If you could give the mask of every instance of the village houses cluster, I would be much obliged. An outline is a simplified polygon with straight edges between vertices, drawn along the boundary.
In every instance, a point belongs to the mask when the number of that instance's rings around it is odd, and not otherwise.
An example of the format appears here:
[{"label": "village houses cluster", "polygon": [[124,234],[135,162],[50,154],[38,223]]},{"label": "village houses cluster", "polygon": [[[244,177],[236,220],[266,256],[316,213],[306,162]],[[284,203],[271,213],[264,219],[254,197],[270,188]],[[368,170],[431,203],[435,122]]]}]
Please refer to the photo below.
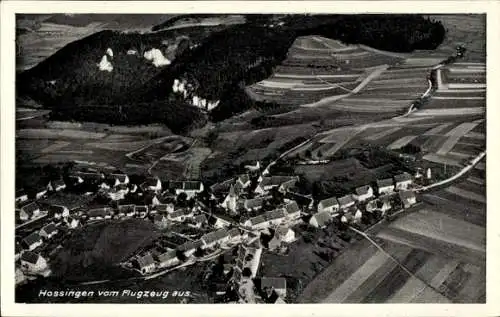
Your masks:
[{"label": "village houses cluster", "polygon": [[[286,279],[278,277],[259,277],[258,271],[264,247],[260,241],[261,234],[272,235],[266,248],[270,251],[280,251],[298,238],[293,227],[306,219],[309,225],[323,229],[335,216],[342,222],[355,225],[360,222],[364,214],[378,212],[382,215],[392,208],[393,197],[397,196],[404,207],[409,207],[417,202],[412,188],[413,177],[406,173],[394,176],[394,178],[377,180],[376,187],[367,185],[356,188],[352,194],[324,199],[315,204],[310,195],[302,195],[295,191],[299,177],[294,175],[284,176],[272,176],[267,169],[261,172],[259,161],[255,166],[247,166],[248,172],[206,188],[202,182],[193,180],[165,182],[155,177],[149,177],[139,184],[133,184],[126,173],[106,173],[93,169],[81,169],[71,172],[68,178],[71,187],[91,184],[93,189],[80,196],[93,197],[97,195],[108,198],[108,204],[102,206],[51,204],[41,204],[45,197],[65,193],[67,183],[61,180],[51,182],[31,199],[20,191],[16,197],[19,223],[21,227],[41,219],[42,227],[26,236],[16,246],[16,261],[20,259],[20,266],[15,275],[33,276],[50,274],[48,263],[39,250],[61,231],[73,230],[83,223],[116,219],[139,218],[150,221],[165,234],[121,263],[125,267],[144,275],[150,275],[174,269],[199,261],[208,261],[237,246],[239,255],[223,267],[228,279],[218,294],[224,293],[229,286],[237,290],[241,302],[254,302],[262,296],[275,298],[272,302],[284,302],[286,295]],[[172,241],[170,227],[179,225],[198,234],[191,235],[173,232],[182,237],[181,242]],[[131,195],[148,198],[132,204],[126,200]],[[191,203],[178,204],[180,197]],[[274,193],[280,193],[281,199],[276,201]]]}]

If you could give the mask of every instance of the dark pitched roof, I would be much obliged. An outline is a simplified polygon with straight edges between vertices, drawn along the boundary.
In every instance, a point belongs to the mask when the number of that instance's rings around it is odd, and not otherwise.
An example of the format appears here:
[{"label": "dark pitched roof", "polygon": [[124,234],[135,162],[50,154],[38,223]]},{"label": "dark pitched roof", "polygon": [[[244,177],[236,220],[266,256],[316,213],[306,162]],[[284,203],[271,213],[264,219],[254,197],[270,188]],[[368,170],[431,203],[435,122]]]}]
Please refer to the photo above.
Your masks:
[{"label": "dark pitched roof", "polygon": [[300,212],[300,209],[298,205],[295,201],[293,201],[286,204],[285,209],[285,210],[288,214],[297,213],[295,212]]},{"label": "dark pitched roof", "polygon": [[39,254],[35,253],[31,251],[26,251],[21,254],[21,260],[24,261],[34,264],[38,261],[39,258]]},{"label": "dark pitched roof", "polygon": [[276,209],[268,212],[264,214],[264,216],[266,219],[267,220],[271,220],[278,219],[282,218],[286,216],[284,209],[279,208],[281,209]]},{"label": "dark pitched roof", "polygon": [[202,215],[196,215],[198,216],[194,217],[193,221],[196,223],[202,223],[207,222],[207,216],[206,218],[205,214],[200,214]]},{"label": "dark pitched roof", "polygon": [[262,206],[264,202],[264,198],[260,197],[258,198],[250,199],[246,199],[244,202],[244,207],[248,209],[258,208],[262,207]]},{"label": "dark pitched roof", "polygon": [[200,240],[195,240],[197,241],[189,241],[177,247],[177,250],[184,252],[188,250],[191,250],[196,249],[202,246],[203,244],[204,243]]},{"label": "dark pitched roof", "polygon": [[110,176],[120,181],[121,182],[125,182],[127,177],[127,175],[125,174],[111,174]]},{"label": "dark pitched roof", "polygon": [[351,195],[345,195],[345,196],[338,198],[338,201],[341,206],[354,202],[354,201]]},{"label": "dark pitched roof", "polygon": [[399,196],[401,200],[405,200],[409,199],[416,198],[416,196],[414,192],[409,190],[407,191],[401,191],[399,192]]},{"label": "dark pitched roof", "polygon": [[156,206],[155,209],[160,212],[167,212],[167,209],[170,208],[174,208],[174,205],[172,204],[160,204]]},{"label": "dark pitched roof", "polygon": [[97,217],[101,216],[102,217],[107,215],[110,214],[111,210],[109,207],[103,207],[101,208],[97,208],[88,210],[87,215],[87,216],[92,217]]},{"label": "dark pitched roof", "polygon": [[49,224],[45,226],[40,230],[43,230],[45,233],[50,234],[51,234],[57,231],[58,230],[54,223],[49,223]]},{"label": "dark pitched roof", "polygon": [[157,178],[148,178],[140,185],[143,187],[156,187],[158,183],[159,179]]},{"label": "dark pitched roof", "polygon": [[135,211],[139,213],[142,212],[148,212],[148,206],[144,205],[136,205],[135,207]]},{"label": "dark pitched roof", "polygon": [[262,277],[261,282],[261,288],[262,290],[266,288],[281,289],[286,289],[286,278],[266,277]]},{"label": "dark pitched roof", "polygon": [[219,230],[205,234],[201,238],[204,242],[208,244],[222,239],[228,236],[228,232],[224,229],[219,229]]},{"label": "dark pitched roof", "polygon": [[260,186],[264,187],[267,186],[278,186],[286,182],[293,180],[298,180],[298,176],[270,176],[266,177],[263,177],[262,182],[261,180]]},{"label": "dark pitched roof", "polygon": [[134,212],[135,210],[135,204],[130,204],[126,205],[119,205],[118,208],[119,212],[127,213]]},{"label": "dark pitched roof", "polygon": [[313,215],[313,219],[314,217],[319,226],[323,226],[330,221],[331,218],[329,213],[327,212],[321,212]]},{"label": "dark pitched roof", "polygon": [[41,238],[37,232],[33,232],[33,233],[27,236],[23,239],[23,242],[27,244],[27,245],[31,245],[41,240]]},{"label": "dark pitched roof", "polygon": [[322,208],[327,208],[333,206],[338,206],[339,204],[336,197],[330,197],[332,198],[325,199],[320,201],[319,204],[320,204],[324,207]]},{"label": "dark pitched roof", "polygon": [[250,178],[248,174],[242,174],[238,176],[238,180],[242,183],[244,184],[248,182],[249,180],[250,182]]},{"label": "dark pitched roof", "polygon": [[394,178],[395,182],[402,182],[412,180],[412,176],[408,173],[404,172],[406,173],[399,174],[394,176]]},{"label": "dark pitched roof", "polygon": [[385,179],[377,180],[377,184],[378,188],[386,187],[390,186],[394,186],[393,181],[391,178],[387,178]]},{"label": "dark pitched roof", "polygon": [[368,193],[371,187],[372,186],[366,185],[358,187],[355,190],[356,194],[359,195],[364,195]]},{"label": "dark pitched roof", "polygon": [[23,211],[31,215],[35,211],[40,208],[36,202],[32,202],[27,204],[20,208],[23,210]]},{"label": "dark pitched roof", "polygon": [[253,225],[259,224],[265,222],[266,222],[266,218],[262,215],[260,215],[249,219],[252,226]]},{"label": "dark pitched roof", "polygon": [[236,228],[232,228],[232,229],[228,231],[228,235],[231,237],[233,237],[240,236],[241,234],[241,232]]},{"label": "dark pitched roof", "polygon": [[154,260],[151,254],[149,253],[147,253],[147,254],[143,256],[139,256],[137,259],[138,264],[140,268],[141,268],[154,264]]},{"label": "dark pitched roof", "polygon": [[161,222],[166,220],[167,219],[165,215],[159,214],[155,214],[153,218],[154,222]]},{"label": "dark pitched roof", "polygon": [[158,261],[161,262],[167,261],[172,259],[176,258],[176,251],[172,250],[161,254],[158,257]]},{"label": "dark pitched roof", "polygon": [[186,181],[184,182],[183,183],[183,190],[200,190],[201,188],[201,182],[199,181]]}]

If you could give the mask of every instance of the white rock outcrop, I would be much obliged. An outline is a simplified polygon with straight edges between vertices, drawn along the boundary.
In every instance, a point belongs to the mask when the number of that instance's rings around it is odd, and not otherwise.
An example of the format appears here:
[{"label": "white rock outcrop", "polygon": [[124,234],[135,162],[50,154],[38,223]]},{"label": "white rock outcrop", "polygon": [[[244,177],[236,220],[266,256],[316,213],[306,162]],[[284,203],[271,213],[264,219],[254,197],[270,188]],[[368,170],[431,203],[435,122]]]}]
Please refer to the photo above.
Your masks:
[{"label": "white rock outcrop", "polygon": [[101,60],[99,64],[98,65],[99,69],[102,71],[112,72],[113,70],[113,66],[108,60],[107,55],[104,55]]},{"label": "white rock outcrop", "polygon": [[152,62],[155,67],[159,67],[171,64],[171,61],[164,57],[163,53],[158,49],[154,48],[144,53],[144,58]]}]

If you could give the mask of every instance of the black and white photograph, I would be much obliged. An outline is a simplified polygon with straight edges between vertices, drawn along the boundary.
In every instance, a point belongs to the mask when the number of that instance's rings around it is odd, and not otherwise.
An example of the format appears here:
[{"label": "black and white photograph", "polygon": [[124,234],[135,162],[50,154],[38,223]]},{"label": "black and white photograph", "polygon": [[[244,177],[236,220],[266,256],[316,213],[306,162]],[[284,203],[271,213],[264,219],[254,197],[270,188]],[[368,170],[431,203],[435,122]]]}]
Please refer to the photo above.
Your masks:
[{"label": "black and white photograph", "polygon": [[14,258],[5,259],[15,267],[14,303],[38,304],[360,304],[365,303],[486,304],[486,134],[487,13],[372,13],[298,12],[178,13],[160,10],[154,13],[15,13],[15,124],[15,185],[10,224],[15,225]]}]

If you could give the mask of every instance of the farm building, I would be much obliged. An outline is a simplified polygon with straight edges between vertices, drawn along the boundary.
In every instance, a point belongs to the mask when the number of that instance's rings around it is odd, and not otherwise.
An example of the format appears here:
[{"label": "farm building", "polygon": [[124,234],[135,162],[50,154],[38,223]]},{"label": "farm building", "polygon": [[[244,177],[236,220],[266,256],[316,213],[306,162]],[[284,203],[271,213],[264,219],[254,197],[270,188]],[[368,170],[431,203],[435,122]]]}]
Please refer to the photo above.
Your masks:
[{"label": "farm building", "polygon": [[354,197],[357,201],[362,202],[367,200],[373,197],[373,191],[372,187],[368,185],[363,185],[365,186],[358,187],[355,189],[355,193]]},{"label": "farm building", "polygon": [[153,258],[151,254],[149,253],[146,254],[142,256],[138,256],[135,260],[137,267],[143,275],[151,272],[155,269],[155,263]]},{"label": "farm building", "polygon": [[287,215],[284,210],[284,209],[279,208],[265,213],[264,216],[270,227],[271,226],[275,226],[280,224],[285,220]]},{"label": "farm building", "polygon": [[416,204],[416,196],[414,192],[413,191],[409,191],[403,190],[399,192],[399,196],[403,204],[404,208],[408,208],[415,204]]},{"label": "farm building", "polygon": [[125,199],[125,197],[126,193],[120,190],[116,190],[116,187],[115,189],[108,191],[106,194],[108,198],[114,201],[117,201]]},{"label": "farm building", "polygon": [[40,236],[44,238],[49,239],[51,238],[58,233],[58,230],[54,223],[49,223],[49,224],[43,227],[42,228],[39,233]]},{"label": "farm building", "polygon": [[37,190],[35,195],[36,199],[40,199],[46,196],[47,194],[47,189],[45,186],[44,188],[40,188]]},{"label": "farm building", "polygon": [[175,250],[171,250],[161,254],[157,256],[157,262],[159,267],[162,268],[174,266],[179,264],[180,260],[177,258]]},{"label": "farm building", "polygon": [[180,185],[175,188],[175,192],[177,196],[178,195],[182,193],[186,194],[188,199],[194,198],[193,197],[197,194],[203,192],[204,188],[204,186],[202,182],[198,181],[183,181]]},{"label": "farm building", "polygon": [[392,179],[390,178],[385,179],[377,180],[377,184],[378,192],[379,195],[389,194],[393,192],[394,190],[394,184]]},{"label": "farm building", "polygon": [[350,194],[348,195],[343,196],[339,198],[338,199],[339,205],[341,209],[346,209],[350,207],[354,206],[355,202],[351,195]]},{"label": "farm building", "polygon": [[331,219],[331,216],[329,212],[324,211],[315,214],[312,216],[309,222],[309,224],[317,228],[323,228],[327,226]]},{"label": "farm building", "polygon": [[407,190],[409,186],[413,183],[412,177],[411,175],[407,173],[402,173],[404,174],[399,174],[394,176],[395,186],[396,190]]},{"label": "farm building", "polygon": [[258,215],[260,216],[253,217],[247,220],[242,225],[250,228],[253,230],[262,230],[267,228],[268,227],[268,223],[263,215]]},{"label": "farm building", "polygon": [[299,180],[297,176],[266,176],[268,177],[263,177],[261,181],[255,190],[255,193],[260,194],[262,194],[261,195],[266,193],[270,190],[275,187],[280,187],[286,183],[285,188],[291,187]]},{"label": "farm building", "polygon": [[22,189],[21,190],[17,190],[16,193],[15,202],[18,203],[24,202],[28,200],[28,196],[26,192]]},{"label": "farm building", "polygon": [[378,204],[379,200],[377,199],[373,199],[373,200],[368,201],[365,208],[367,212],[372,212],[378,209]]},{"label": "farm building", "polygon": [[75,172],[72,176],[76,177],[83,180],[83,182],[90,183],[98,183],[102,182],[103,179],[104,181],[105,176],[103,173],[97,172],[87,172],[77,171],[79,172]]},{"label": "farm building", "polygon": [[262,277],[261,280],[261,290],[267,293],[269,297],[273,291],[276,292],[277,295],[282,298],[286,297],[286,278],[276,278]]},{"label": "farm building", "polygon": [[386,211],[390,210],[392,207],[392,205],[390,199],[387,197],[381,197],[378,201],[378,202],[377,206],[379,210],[381,210],[383,215],[384,215]]},{"label": "farm building", "polygon": [[211,248],[218,244],[221,244],[226,242],[230,239],[228,232],[224,229],[219,229],[219,230],[212,232],[206,234],[201,237],[201,239],[204,245],[201,247],[204,249]]},{"label": "farm building", "polygon": [[66,187],[66,186],[65,182],[61,179],[60,180],[50,181],[47,187],[48,191],[53,192],[57,192],[65,189]]},{"label": "farm building", "polygon": [[179,252],[183,252],[186,257],[189,257],[195,253],[197,249],[202,247],[204,244],[201,240],[197,240],[195,241],[189,241],[177,247],[177,249]]},{"label": "farm building", "polygon": [[149,191],[158,192],[162,190],[162,182],[157,178],[149,178],[139,186],[144,190],[142,191]]},{"label": "farm building", "polygon": [[264,205],[265,199],[264,197],[257,197],[259,198],[250,199],[246,199],[244,202],[243,207],[244,205],[245,210],[250,211],[256,211],[262,209],[263,205]]},{"label": "farm building", "polygon": [[48,208],[48,213],[49,217],[53,217],[55,219],[60,219],[61,217],[65,218],[69,216],[70,215],[69,210],[66,206],[54,205],[50,205]]},{"label": "farm building", "polygon": [[25,205],[20,208],[19,217],[21,220],[25,221],[30,219],[34,219],[40,216],[40,209],[39,205],[35,202],[32,202]]},{"label": "farm building", "polygon": [[24,252],[23,252],[20,259],[21,263],[21,266],[24,271],[29,273],[32,274],[38,274],[43,272],[48,269],[47,261],[40,255],[36,253],[30,251],[26,251]]},{"label": "farm building", "polygon": [[334,197],[330,197],[332,198],[325,199],[320,201],[318,205],[317,211],[320,212],[328,212],[332,214],[338,211],[340,206],[336,198]]},{"label": "farm building", "polygon": [[230,242],[234,243],[238,243],[241,242],[242,236],[240,230],[236,229],[238,228],[234,228],[228,231],[228,233]]},{"label": "farm building", "polygon": [[217,228],[224,228],[230,226],[233,221],[233,219],[223,214],[213,214],[213,216],[208,219],[208,223],[214,227]]},{"label": "farm building", "polygon": [[33,232],[33,233],[24,238],[22,241],[23,246],[30,251],[31,251],[42,245],[42,239],[38,233],[37,232]]},{"label": "farm building", "polygon": [[284,208],[286,213],[287,218],[292,219],[292,220],[299,219],[301,214],[301,211],[296,201],[289,201],[285,206]]}]

